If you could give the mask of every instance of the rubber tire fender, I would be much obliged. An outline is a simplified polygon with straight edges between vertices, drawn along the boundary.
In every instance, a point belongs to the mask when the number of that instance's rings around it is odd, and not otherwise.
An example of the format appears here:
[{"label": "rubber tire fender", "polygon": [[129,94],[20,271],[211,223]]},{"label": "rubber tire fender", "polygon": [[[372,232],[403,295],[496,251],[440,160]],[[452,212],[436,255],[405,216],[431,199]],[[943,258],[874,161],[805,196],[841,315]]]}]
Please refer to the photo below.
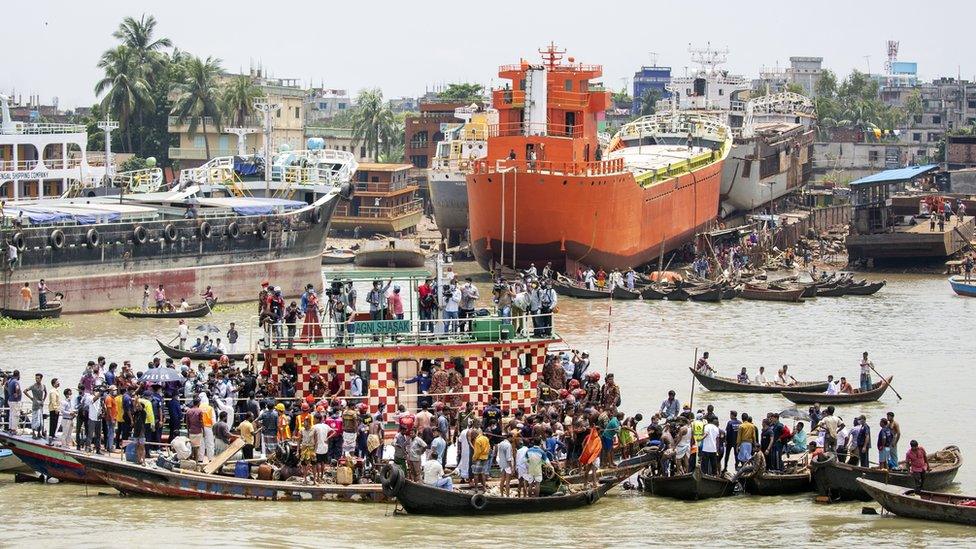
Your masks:
[{"label": "rubber tire fender", "polygon": [[18,232],[13,235],[12,239],[12,243],[18,251],[23,251],[26,246],[25,238],[22,232]]},{"label": "rubber tire fender", "polygon": [[256,230],[257,237],[261,239],[267,239],[269,232],[268,222],[263,220],[258,223]]},{"label": "rubber tire fender", "polygon": [[233,239],[237,239],[240,234],[240,230],[237,222],[231,222],[227,227],[227,234]]},{"label": "rubber tire fender", "polygon": [[209,222],[205,221],[200,224],[199,231],[200,238],[205,240],[209,240],[212,235],[212,228]]},{"label": "rubber tire fender", "polygon": [[145,244],[148,240],[148,232],[146,228],[141,225],[137,225],[133,230],[133,241],[139,244]]},{"label": "rubber tire fender", "polygon": [[50,242],[53,248],[57,249],[61,249],[65,244],[65,237],[63,231],[60,229],[56,229],[51,232],[50,238]]},{"label": "rubber tire fender", "polygon": [[488,502],[487,497],[482,493],[477,493],[472,496],[470,501],[472,508],[479,511],[484,510]]},{"label": "rubber tire fender", "polygon": [[174,242],[178,236],[178,232],[174,224],[171,223],[166,225],[164,229],[164,236],[167,242]]},{"label": "rubber tire fender", "polygon": [[96,229],[92,228],[87,231],[86,236],[86,243],[89,248],[94,248],[98,246],[100,241],[99,233]]}]

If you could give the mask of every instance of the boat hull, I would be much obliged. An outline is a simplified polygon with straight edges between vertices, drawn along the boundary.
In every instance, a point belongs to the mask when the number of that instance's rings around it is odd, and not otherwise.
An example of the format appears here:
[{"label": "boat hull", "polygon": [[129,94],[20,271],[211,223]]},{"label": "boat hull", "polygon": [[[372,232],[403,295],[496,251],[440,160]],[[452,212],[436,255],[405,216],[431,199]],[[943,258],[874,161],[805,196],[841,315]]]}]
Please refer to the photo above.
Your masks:
[{"label": "boat hull", "polygon": [[[835,500],[851,500],[870,501],[871,497],[856,480],[862,478],[903,487],[914,487],[914,478],[905,470],[892,470],[865,468],[837,462],[828,458],[826,462],[816,460],[811,464],[812,478],[817,493]],[[935,465],[924,477],[923,490],[937,490],[945,488],[953,482],[961,463],[961,458],[954,463]],[[930,454],[930,461],[934,458]]]},{"label": "boat hull", "polygon": [[693,368],[689,368],[699,383],[709,391],[720,392],[771,394],[777,394],[786,389],[797,392],[824,393],[828,387],[828,382],[800,382],[793,386],[787,387],[780,385],[761,385],[740,383],[732,379],[705,375],[695,371]]},{"label": "boat hull", "polygon": [[34,308],[29,310],[9,309],[4,309],[0,308],[0,316],[2,316],[17,320],[37,320],[51,318],[59,318],[62,312],[62,305],[42,309]]},{"label": "boat hull", "polygon": [[689,501],[695,501],[714,498],[732,496],[734,492],[735,482],[727,478],[704,475],[697,468],[695,472],[668,477],[658,476],[641,477],[641,481],[644,491],[653,495]]},{"label": "boat hull", "polygon": [[[944,522],[949,522],[976,526],[976,508],[968,506],[959,505],[958,502],[973,498],[969,496],[961,496],[954,494],[942,494],[924,491],[920,494],[913,490],[900,487],[896,487],[880,482],[860,478],[856,481],[865,491],[887,511],[901,517]],[[918,496],[924,495],[926,499]]]},{"label": "boat hull", "polygon": [[443,236],[462,237],[467,230],[469,222],[467,182],[465,175],[461,172],[431,171],[428,183],[434,217],[437,226]]},{"label": "boat hull", "polygon": [[785,474],[763,473],[763,474],[745,478],[743,482],[743,488],[745,492],[755,495],[785,495],[811,492],[814,488],[810,475],[806,473],[794,474]]},{"label": "boat hull", "polygon": [[[722,160],[718,160],[694,172],[644,187],[637,184],[629,171],[603,175],[566,175],[557,173],[524,171],[477,173],[468,176],[468,194],[472,251],[481,266],[487,269],[504,255],[506,262],[511,262],[514,239],[516,267],[552,262],[557,269],[565,270],[568,263],[579,263],[611,269],[626,269],[648,263],[659,255],[680,247],[717,216]],[[504,195],[502,189],[502,175],[506,178]]]},{"label": "boat hull", "polygon": [[860,403],[877,401],[887,390],[893,376],[889,376],[886,380],[875,383],[873,388],[865,392],[848,394],[836,394],[830,395],[823,393],[809,393],[796,391],[789,388],[780,391],[781,395],[785,398],[797,404],[813,404],[818,403],[823,405]]},{"label": "boat hull", "polygon": [[[286,295],[298,295],[306,283],[321,281],[321,256],[332,215],[338,201],[338,193],[320,203],[316,222],[313,207],[273,216],[246,216],[211,219],[211,238],[200,238],[196,219],[114,223],[91,226],[82,225],[62,228],[65,244],[60,250],[50,246],[52,227],[24,228],[26,246],[10,278],[0,284],[0,298],[5,297],[8,303],[16,303],[23,283],[44,278],[50,290],[64,294],[63,309],[65,313],[97,312],[141,305],[144,284],[154,288],[162,282],[170,299],[193,298],[212,286],[222,302],[240,302],[254,299],[260,281],[266,279],[281,287]],[[85,244],[86,232],[92,226],[98,231],[99,244],[93,248]],[[145,244],[133,241],[133,230],[141,225],[148,234]],[[177,240],[170,242],[163,238],[164,228],[170,223],[177,229]],[[231,222],[236,222],[240,232],[236,239],[226,233]],[[256,233],[260,221],[267,221],[266,238]]]},{"label": "boat hull", "polygon": [[948,280],[953,291],[958,295],[966,297],[976,297],[976,279],[974,279],[968,283],[961,277],[953,277]]},{"label": "boat hull", "polygon": [[61,448],[48,445],[43,441],[17,435],[4,434],[0,434],[0,442],[9,449],[26,465],[36,472],[47,477],[56,478],[60,481],[65,482],[96,484],[104,484],[103,480],[95,473],[87,470],[84,466],[68,454]]},{"label": "boat hull", "polygon": [[25,473],[32,473],[33,469],[28,466],[8,449],[0,447],[0,473],[6,474]]}]

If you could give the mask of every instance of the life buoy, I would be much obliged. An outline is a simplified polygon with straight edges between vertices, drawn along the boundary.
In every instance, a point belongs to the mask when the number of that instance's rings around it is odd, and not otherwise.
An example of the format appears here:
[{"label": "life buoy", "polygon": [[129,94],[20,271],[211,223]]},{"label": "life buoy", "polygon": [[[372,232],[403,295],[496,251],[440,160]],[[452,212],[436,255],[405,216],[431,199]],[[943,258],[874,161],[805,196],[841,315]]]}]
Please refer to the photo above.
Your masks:
[{"label": "life buoy", "polygon": [[133,241],[139,244],[145,244],[148,239],[148,232],[146,228],[138,224],[133,230]]},{"label": "life buoy", "polygon": [[167,224],[164,230],[164,235],[165,239],[169,242],[173,242],[177,239],[178,233],[176,227],[171,223]]},{"label": "life buoy", "polygon": [[477,493],[472,496],[470,501],[473,508],[480,511],[486,507],[487,503],[487,497],[481,493]]},{"label": "life buoy", "polygon": [[56,249],[62,249],[65,243],[65,238],[62,230],[56,229],[50,234],[50,242],[52,247]]},{"label": "life buoy", "polygon": [[26,244],[24,236],[21,232],[18,232],[13,235],[12,240],[13,245],[15,246],[18,251],[22,251],[26,248]]},{"label": "life buoy", "polygon": [[99,234],[96,229],[92,228],[87,231],[86,236],[86,242],[89,248],[93,248],[98,246],[100,239]]},{"label": "life buoy", "polygon": [[201,238],[206,240],[211,238],[212,233],[212,229],[210,223],[206,221],[201,223],[199,230],[199,234]]},{"label": "life buoy", "polygon": [[261,220],[258,225],[256,232],[257,236],[261,239],[267,238],[269,231],[268,222]]},{"label": "life buoy", "polygon": [[235,239],[239,238],[240,230],[237,222],[231,222],[227,227],[227,233],[231,238]]}]

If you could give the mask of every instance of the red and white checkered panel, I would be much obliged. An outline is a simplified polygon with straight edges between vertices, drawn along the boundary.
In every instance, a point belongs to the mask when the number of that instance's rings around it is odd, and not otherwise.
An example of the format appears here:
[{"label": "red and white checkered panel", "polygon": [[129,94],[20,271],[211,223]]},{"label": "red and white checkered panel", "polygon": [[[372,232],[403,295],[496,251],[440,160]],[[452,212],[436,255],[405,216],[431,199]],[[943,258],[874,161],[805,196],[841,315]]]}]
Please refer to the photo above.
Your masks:
[{"label": "red and white checkered panel", "polygon": [[396,411],[397,399],[397,383],[393,373],[393,360],[384,358],[370,360],[370,376],[368,393],[368,404],[370,413],[374,414],[378,411],[382,412],[384,420],[391,420]]},{"label": "red and white checkered panel", "polygon": [[492,365],[491,358],[487,356],[485,357],[470,357],[466,360],[464,376],[464,390],[471,394],[465,395],[464,402],[470,401],[474,403],[477,410],[487,405],[490,401],[492,385]]},{"label": "red and white checkered panel", "polygon": [[[526,410],[531,408],[535,399],[539,376],[545,359],[546,347],[542,344],[533,344],[529,346],[516,348],[498,348],[494,354],[500,358],[499,380],[500,398],[500,403],[503,408],[515,408],[520,407]],[[525,353],[531,365],[531,372],[527,375],[519,374],[519,355]]]}]

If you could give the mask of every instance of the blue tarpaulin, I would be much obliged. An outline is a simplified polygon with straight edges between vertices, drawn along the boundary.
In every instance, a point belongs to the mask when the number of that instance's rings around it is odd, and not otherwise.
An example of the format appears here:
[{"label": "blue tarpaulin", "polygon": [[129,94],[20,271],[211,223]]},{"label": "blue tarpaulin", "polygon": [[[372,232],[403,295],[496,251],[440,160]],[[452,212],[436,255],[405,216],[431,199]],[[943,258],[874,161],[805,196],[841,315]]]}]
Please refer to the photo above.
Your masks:
[{"label": "blue tarpaulin", "polygon": [[4,209],[5,214],[9,216],[26,218],[31,224],[59,223],[69,221],[73,218],[70,215],[56,211],[39,208],[30,208],[22,207],[16,208],[8,206]]},{"label": "blue tarpaulin", "polygon": [[[239,215],[270,215],[275,213],[279,207],[285,211],[298,209],[307,206],[306,202],[272,198],[263,199],[254,199],[246,204],[232,206],[233,211]],[[261,203],[254,203],[259,201]]]},{"label": "blue tarpaulin", "polygon": [[250,176],[254,175],[259,171],[260,167],[256,159],[248,159],[238,156],[234,157],[233,165],[234,171],[241,176]]}]

